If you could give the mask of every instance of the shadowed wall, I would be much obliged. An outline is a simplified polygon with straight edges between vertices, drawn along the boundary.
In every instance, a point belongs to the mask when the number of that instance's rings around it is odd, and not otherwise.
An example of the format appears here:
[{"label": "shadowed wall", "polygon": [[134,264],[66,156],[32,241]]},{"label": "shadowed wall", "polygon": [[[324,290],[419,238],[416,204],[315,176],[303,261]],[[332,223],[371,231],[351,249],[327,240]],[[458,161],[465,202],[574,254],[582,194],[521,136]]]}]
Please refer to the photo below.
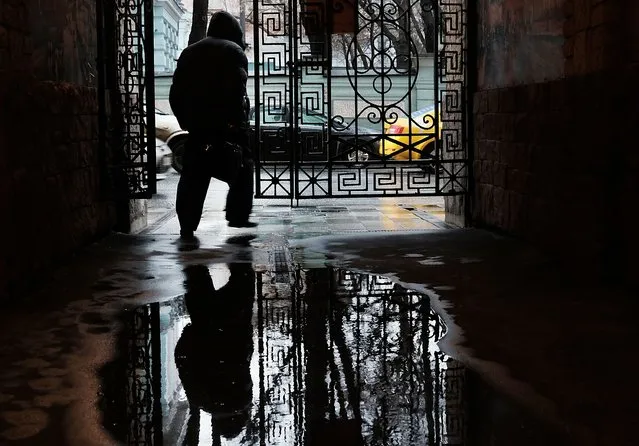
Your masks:
[{"label": "shadowed wall", "polygon": [[105,181],[98,143],[98,113],[96,67],[97,48],[96,21],[96,2],[89,0],[3,0],[0,6],[0,153],[0,198],[1,232],[6,235],[0,257],[0,299],[18,292],[23,286],[37,284],[39,275],[47,270],[57,261],[66,257],[79,247],[110,230],[114,220],[112,207],[102,191]]},{"label": "shadowed wall", "polygon": [[533,242],[582,272],[636,282],[634,271],[639,265],[633,253],[639,248],[639,240],[634,225],[636,194],[639,189],[639,147],[635,127],[639,119],[636,102],[639,97],[639,36],[636,25],[639,21],[639,2],[627,0],[478,0],[478,91],[474,98],[475,134],[475,190],[473,220],[478,225],[500,229]]}]

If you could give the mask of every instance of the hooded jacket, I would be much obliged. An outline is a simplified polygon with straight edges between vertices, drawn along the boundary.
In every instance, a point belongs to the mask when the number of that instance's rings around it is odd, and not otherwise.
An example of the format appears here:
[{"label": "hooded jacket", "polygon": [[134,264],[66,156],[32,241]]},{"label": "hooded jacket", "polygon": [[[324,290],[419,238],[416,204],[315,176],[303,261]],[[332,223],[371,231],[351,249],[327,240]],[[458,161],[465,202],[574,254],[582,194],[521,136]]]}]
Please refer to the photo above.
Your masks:
[{"label": "hooded jacket", "polygon": [[240,24],[232,15],[224,11],[214,13],[209,24],[206,38],[187,47],[181,54],[177,62],[169,97],[171,107],[182,128],[195,135],[205,136],[219,134],[220,130],[227,129],[229,125],[244,126],[247,120],[246,105],[246,86],[248,75],[248,61],[244,52],[245,45]]}]

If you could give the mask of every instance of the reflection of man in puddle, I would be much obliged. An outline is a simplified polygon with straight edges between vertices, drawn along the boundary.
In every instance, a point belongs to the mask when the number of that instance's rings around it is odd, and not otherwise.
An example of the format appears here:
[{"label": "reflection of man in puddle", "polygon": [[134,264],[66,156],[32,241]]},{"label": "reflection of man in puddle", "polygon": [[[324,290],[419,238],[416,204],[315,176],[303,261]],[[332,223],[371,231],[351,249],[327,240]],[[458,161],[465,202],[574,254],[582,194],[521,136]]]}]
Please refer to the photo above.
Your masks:
[{"label": "reflection of man in puddle", "polygon": [[239,435],[250,418],[250,407],[252,399],[252,382],[250,374],[250,362],[253,350],[251,321],[255,287],[255,273],[250,263],[233,263],[229,265],[230,275],[228,283],[216,290],[207,267],[203,265],[187,266],[185,270],[185,303],[192,322],[184,328],[175,350],[175,359],[179,375],[186,393],[191,409],[184,445],[197,445],[199,436],[199,411],[204,410],[212,415],[213,444],[220,444],[220,436],[230,439]]}]

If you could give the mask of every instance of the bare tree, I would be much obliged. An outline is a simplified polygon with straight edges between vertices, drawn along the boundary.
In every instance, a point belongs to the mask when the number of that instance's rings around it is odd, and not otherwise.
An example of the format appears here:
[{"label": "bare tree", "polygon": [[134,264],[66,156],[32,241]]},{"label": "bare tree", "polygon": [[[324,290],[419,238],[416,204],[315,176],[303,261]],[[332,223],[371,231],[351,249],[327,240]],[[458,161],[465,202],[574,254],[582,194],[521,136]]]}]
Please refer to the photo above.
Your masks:
[{"label": "bare tree", "polygon": [[[413,55],[423,56],[435,52],[435,18],[439,2],[435,0],[381,0],[385,8],[385,19],[381,20],[369,11],[377,11],[380,5],[379,0],[359,0],[358,24],[359,28],[358,32],[353,34],[336,34],[328,41],[332,43],[333,56],[346,62],[348,66],[369,67],[372,60],[374,43],[381,39],[385,39],[396,58],[396,66],[400,69],[408,69]],[[246,4],[246,0],[240,0],[240,18],[248,24],[259,27],[265,34],[282,37],[288,34],[288,30],[279,29],[275,30],[266,29],[279,21],[273,21],[270,26],[258,18],[256,23],[252,2]],[[284,16],[287,12],[284,1],[260,3],[259,16],[264,17],[282,16],[281,23],[285,23]],[[307,36],[310,41],[321,43],[316,47],[321,49],[325,38],[322,34],[317,36]],[[387,16],[392,14],[392,20]],[[326,28],[320,27],[320,32]]]},{"label": "bare tree", "polygon": [[240,0],[240,3],[239,8],[240,6],[239,17],[240,24],[244,37],[244,41],[246,42],[247,41],[246,32],[246,21],[247,23],[246,16],[246,0]]},{"label": "bare tree", "polygon": [[206,37],[206,33],[208,18],[208,0],[193,0],[193,12],[191,30],[189,35],[188,46]]},{"label": "bare tree", "polygon": [[[388,39],[390,46],[394,51],[397,62],[396,66],[401,69],[406,69],[410,67],[411,50],[414,46],[417,55],[424,55],[433,52],[435,47],[435,13],[434,9],[438,3],[434,0],[384,0],[384,5],[394,5],[394,21],[384,20],[372,20],[370,24],[370,39]],[[362,7],[367,10],[375,0],[361,0]],[[385,15],[391,15],[392,9],[385,9]]]}]

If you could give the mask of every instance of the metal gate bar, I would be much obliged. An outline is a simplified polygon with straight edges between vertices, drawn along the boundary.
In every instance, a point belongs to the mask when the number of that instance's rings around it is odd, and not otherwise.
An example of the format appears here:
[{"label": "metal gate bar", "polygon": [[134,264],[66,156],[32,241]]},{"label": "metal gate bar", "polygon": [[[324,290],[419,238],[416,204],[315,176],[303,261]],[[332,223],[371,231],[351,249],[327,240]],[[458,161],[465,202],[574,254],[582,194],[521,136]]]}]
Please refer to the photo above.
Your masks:
[{"label": "metal gate bar", "polygon": [[116,180],[116,186],[121,194],[126,194],[128,198],[150,198],[156,191],[155,118],[153,0],[107,0],[113,19],[112,28],[107,26],[106,29],[114,29],[114,34],[108,37],[107,52],[113,55],[109,63],[106,88],[110,89],[110,111],[111,123],[109,142],[112,148],[113,161],[112,166]]},{"label": "metal gate bar", "polygon": [[[466,104],[467,72],[467,0],[253,0],[254,85],[256,168],[256,197],[303,199],[347,197],[421,196],[431,195],[446,196],[466,194],[468,187],[467,109]],[[402,133],[392,133],[399,127]]]}]

